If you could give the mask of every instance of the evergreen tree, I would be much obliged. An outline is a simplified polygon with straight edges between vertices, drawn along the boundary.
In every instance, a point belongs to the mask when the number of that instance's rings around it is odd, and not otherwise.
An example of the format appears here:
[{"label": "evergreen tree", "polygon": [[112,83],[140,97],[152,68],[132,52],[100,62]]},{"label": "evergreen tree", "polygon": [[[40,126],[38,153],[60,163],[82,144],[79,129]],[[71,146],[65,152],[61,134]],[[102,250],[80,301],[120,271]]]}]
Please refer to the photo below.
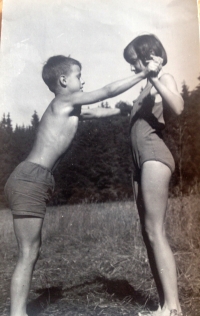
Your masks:
[{"label": "evergreen tree", "polygon": [[36,131],[38,127],[39,123],[39,117],[36,111],[34,111],[34,114],[32,116],[31,123],[33,130],[35,130]]},{"label": "evergreen tree", "polygon": [[5,183],[8,177],[10,172],[11,172],[14,159],[15,159],[12,151],[13,145],[13,133],[11,121],[10,114],[8,113],[6,118],[5,113],[0,123],[0,159],[1,163],[0,174],[0,203],[5,202],[4,198],[3,189]]},{"label": "evergreen tree", "polygon": [[182,90],[181,94],[185,102],[187,102],[189,98],[190,94],[189,89],[185,82],[185,80],[182,85]]},{"label": "evergreen tree", "polygon": [[1,119],[0,125],[1,129],[5,129],[6,127],[6,123],[5,112],[3,115],[2,121]]},{"label": "evergreen tree", "polygon": [[8,113],[6,121],[6,128],[8,133],[12,133],[13,130],[12,125],[12,121],[10,117],[10,113]]}]

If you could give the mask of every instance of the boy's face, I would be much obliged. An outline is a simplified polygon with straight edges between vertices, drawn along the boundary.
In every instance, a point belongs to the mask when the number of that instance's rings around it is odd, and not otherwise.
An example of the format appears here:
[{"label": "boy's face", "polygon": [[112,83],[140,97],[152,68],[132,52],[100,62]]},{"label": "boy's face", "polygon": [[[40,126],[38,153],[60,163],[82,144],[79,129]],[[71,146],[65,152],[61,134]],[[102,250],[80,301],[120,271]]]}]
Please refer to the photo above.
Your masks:
[{"label": "boy's face", "polygon": [[71,67],[71,71],[69,75],[68,75],[66,79],[67,79],[67,86],[71,93],[75,92],[82,91],[84,83],[84,82],[81,77],[81,70],[79,66],[77,65],[72,65]]},{"label": "boy's face", "polygon": [[132,50],[131,55],[131,59],[130,57],[131,62],[130,67],[131,65],[131,71],[136,72],[134,73],[138,73],[145,69],[145,67],[141,60],[142,59],[139,59],[135,51]]}]

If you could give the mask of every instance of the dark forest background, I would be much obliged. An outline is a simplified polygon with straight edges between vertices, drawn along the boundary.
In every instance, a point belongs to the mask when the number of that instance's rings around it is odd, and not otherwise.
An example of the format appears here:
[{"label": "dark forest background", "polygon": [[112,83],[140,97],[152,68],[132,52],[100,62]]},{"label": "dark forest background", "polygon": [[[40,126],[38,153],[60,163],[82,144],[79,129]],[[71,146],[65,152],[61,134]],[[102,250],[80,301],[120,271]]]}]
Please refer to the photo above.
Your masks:
[{"label": "dark forest background", "polygon": [[[122,200],[126,200],[132,197],[131,177],[132,169],[131,155],[129,141],[129,116],[118,116],[108,119],[103,119],[80,122],[76,136],[68,152],[57,168],[54,174],[56,182],[56,187],[50,204],[58,205],[70,203],[70,204],[86,202],[100,202]],[[199,131],[200,113],[200,84],[191,92],[184,82],[182,85],[182,93],[185,103],[185,109],[180,117],[171,114],[167,122],[164,134],[164,138],[174,157],[176,164],[176,169],[172,177],[170,188],[170,196],[182,196],[188,194],[200,194],[200,135]],[[12,113],[4,114],[0,123],[0,159],[1,163],[0,174],[0,203],[2,207],[6,203],[3,192],[3,188],[8,177],[17,164],[25,159],[31,149],[39,122],[39,118],[36,111],[35,111],[30,119],[30,126],[12,126]],[[109,102],[98,105],[104,107],[109,107]]]}]

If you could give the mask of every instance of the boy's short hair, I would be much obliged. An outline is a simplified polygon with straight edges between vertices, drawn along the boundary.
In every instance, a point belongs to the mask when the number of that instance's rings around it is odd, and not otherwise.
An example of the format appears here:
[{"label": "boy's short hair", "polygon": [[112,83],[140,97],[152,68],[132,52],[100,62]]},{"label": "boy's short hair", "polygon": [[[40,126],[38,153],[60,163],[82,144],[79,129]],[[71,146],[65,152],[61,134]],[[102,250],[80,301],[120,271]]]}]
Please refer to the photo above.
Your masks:
[{"label": "boy's short hair", "polygon": [[63,74],[67,75],[70,73],[72,64],[73,65],[77,65],[81,68],[81,63],[78,61],[70,57],[67,57],[62,55],[58,55],[49,58],[46,63],[43,67],[42,73],[42,77],[44,81],[52,92],[55,93],[56,88],[59,77]]},{"label": "boy's short hair", "polygon": [[134,50],[138,58],[142,61],[145,66],[146,64],[146,60],[149,60],[151,54],[157,56],[161,57],[163,60],[163,67],[167,62],[167,55],[165,50],[162,44],[158,38],[155,35],[151,34],[144,34],[146,35],[141,35],[137,37],[127,45],[127,46],[124,50],[124,57],[127,62],[131,64],[131,57],[133,53]]}]

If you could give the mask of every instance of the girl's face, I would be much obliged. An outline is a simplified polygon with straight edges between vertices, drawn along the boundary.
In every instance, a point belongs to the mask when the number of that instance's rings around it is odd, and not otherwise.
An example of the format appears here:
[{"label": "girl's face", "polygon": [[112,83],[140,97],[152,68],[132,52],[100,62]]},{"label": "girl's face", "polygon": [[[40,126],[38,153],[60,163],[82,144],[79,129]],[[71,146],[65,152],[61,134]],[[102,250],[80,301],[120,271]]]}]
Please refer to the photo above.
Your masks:
[{"label": "girl's face", "polygon": [[131,59],[130,57],[131,62],[130,67],[131,65],[131,71],[136,72],[134,73],[138,73],[145,69],[145,67],[142,62],[141,59],[139,59],[135,51],[133,49],[131,52]]}]

